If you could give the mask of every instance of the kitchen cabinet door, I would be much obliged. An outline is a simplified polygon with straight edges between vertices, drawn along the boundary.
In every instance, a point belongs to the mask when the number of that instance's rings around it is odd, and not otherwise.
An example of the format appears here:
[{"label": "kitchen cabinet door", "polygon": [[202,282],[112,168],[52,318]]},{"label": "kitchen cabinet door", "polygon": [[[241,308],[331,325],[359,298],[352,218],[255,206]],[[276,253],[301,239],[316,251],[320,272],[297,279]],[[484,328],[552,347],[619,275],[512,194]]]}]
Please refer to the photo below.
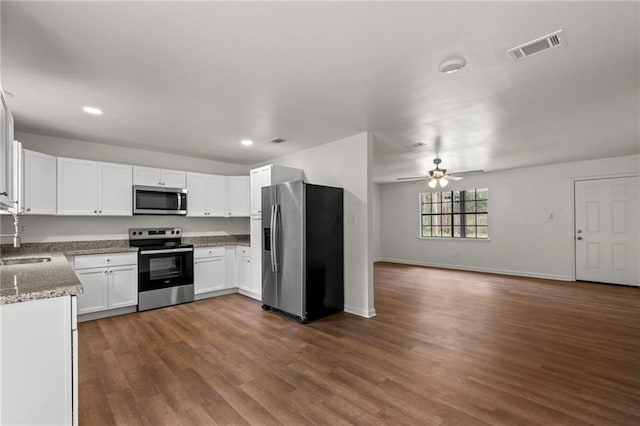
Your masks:
[{"label": "kitchen cabinet door", "polygon": [[186,188],[186,172],[181,171],[169,170],[162,170],[161,177],[162,175],[162,185],[171,188]]},{"label": "kitchen cabinet door", "polygon": [[109,163],[98,163],[98,177],[99,195],[98,214],[113,216],[132,216],[132,199],[133,195],[132,184],[132,166]]},{"label": "kitchen cabinet door", "polygon": [[133,169],[134,176],[133,179],[135,185],[152,186],[162,186],[162,173],[161,169],[151,168],[138,166],[134,166]]},{"label": "kitchen cabinet door", "polygon": [[17,198],[12,192],[14,186],[13,181],[16,177],[13,167],[13,143],[14,138],[13,129],[13,119],[4,94],[0,89],[0,207],[14,208],[16,204],[12,202]]},{"label": "kitchen cabinet door", "polygon": [[57,173],[58,177],[57,182],[57,213],[60,215],[92,215],[97,214],[98,208],[98,193],[99,187],[98,182],[97,163],[92,161],[64,158],[57,158]]},{"label": "kitchen cabinet door", "polygon": [[239,246],[236,249],[236,285],[239,289],[247,291],[251,291],[251,247]]},{"label": "kitchen cabinet door", "polygon": [[0,333],[2,340],[0,347],[0,369],[2,376],[0,387],[0,425],[77,425],[77,406],[74,407],[73,402],[77,394],[77,377],[73,377],[73,371],[77,371],[77,350],[73,346],[74,324],[73,296],[63,296],[29,301],[4,305],[0,305]]},{"label": "kitchen cabinet door", "polygon": [[250,289],[255,289],[255,294],[259,297],[261,297],[262,291],[262,222],[260,217],[252,217],[250,221],[250,229],[251,247],[250,245],[251,258]]},{"label": "kitchen cabinet door", "polygon": [[108,308],[113,309],[129,306],[135,306],[138,302],[138,275],[137,266],[133,265],[109,268],[108,301]]},{"label": "kitchen cabinet door", "polygon": [[83,293],[78,295],[78,314],[82,314],[101,311],[108,309],[109,304],[108,300],[109,284],[109,270],[106,268],[90,268],[92,269],[75,270],[77,276],[84,288]]},{"label": "kitchen cabinet door", "polygon": [[236,217],[246,217],[250,216],[250,180],[249,176],[229,176],[227,179],[227,193],[229,216]]},{"label": "kitchen cabinet door", "polygon": [[250,175],[250,189],[251,197],[250,201],[251,215],[257,215],[261,214],[261,192],[263,186],[267,186],[271,184],[271,166],[266,166],[251,170]]},{"label": "kitchen cabinet door", "polygon": [[195,260],[194,265],[194,293],[199,294],[219,290],[226,288],[226,277],[225,256],[220,256],[218,257],[203,258]]},{"label": "kitchen cabinet door", "polygon": [[57,193],[57,158],[53,156],[23,149],[24,181],[23,214],[55,215],[57,211],[56,199]]},{"label": "kitchen cabinet door", "polygon": [[228,215],[226,178],[225,176],[211,175],[207,175],[207,216],[223,217]]},{"label": "kitchen cabinet door", "polygon": [[187,216],[194,217],[202,217],[206,216],[207,210],[207,190],[206,192],[207,175],[195,173],[187,173],[187,209],[188,211]]}]

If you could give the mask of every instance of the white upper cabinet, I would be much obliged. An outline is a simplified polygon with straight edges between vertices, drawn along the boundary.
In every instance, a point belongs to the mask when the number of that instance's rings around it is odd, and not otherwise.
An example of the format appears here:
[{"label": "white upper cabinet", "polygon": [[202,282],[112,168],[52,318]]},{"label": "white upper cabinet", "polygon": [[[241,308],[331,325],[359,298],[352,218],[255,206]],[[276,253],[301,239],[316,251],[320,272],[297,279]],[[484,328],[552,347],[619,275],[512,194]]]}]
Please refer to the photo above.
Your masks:
[{"label": "white upper cabinet", "polygon": [[99,195],[99,203],[98,208],[99,214],[114,216],[132,215],[132,166],[109,163],[98,163]]},{"label": "white upper cabinet", "polygon": [[196,217],[202,217],[207,216],[207,203],[206,180],[207,175],[196,173],[187,173],[187,216]]},{"label": "white upper cabinet", "polygon": [[53,156],[32,151],[23,149],[24,179],[23,214],[32,214],[55,215],[57,211],[56,203],[57,185],[57,158]]},{"label": "white upper cabinet", "polygon": [[98,214],[98,171],[97,162],[59,157],[57,166],[58,180],[57,202],[58,214],[63,215],[91,215]]},{"label": "white upper cabinet", "polygon": [[303,170],[289,167],[273,165],[269,165],[251,170],[250,175],[250,201],[251,215],[261,215],[261,197],[262,187],[285,182],[301,180],[305,177]]},{"label": "white upper cabinet", "polygon": [[58,180],[57,184],[58,188],[57,195],[58,202],[57,211],[59,215],[98,215],[125,216],[132,215],[132,187],[131,166],[65,158],[58,158],[57,166]]},{"label": "white upper cabinet", "polygon": [[182,171],[168,170],[162,170],[162,186],[173,188],[186,188],[186,172]]},{"label": "white upper cabinet", "polygon": [[133,179],[135,185],[152,186],[160,186],[172,188],[184,188],[187,186],[186,177],[186,172],[180,171],[134,166],[133,171],[134,175]]},{"label": "white upper cabinet", "polygon": [[14,207],[13,199],[15,200],[14,194],[12,194],[13,180],[15,176],[12,163],[13,153],[12,149],[13,133],[13,119],[6,102],[4,92],[0,91],[0,207]]},{"label": "white upper cabinet", "polygon": [[228,176],[227,181],[228,215],[233,217],[236,216],[243,216],[245,217],[250,216],[250,180],[249,176]]},{"label": "white upper cabinet", "polygon": [[227,195],[226,176],[211,175],[207,175],[207,184],[208,216],[214,216],[221,217],[228,216],[227,201]]},{"label": "white upper cabinet", "polygon": [[188,193],[187,197],[188,209],[188,216],[195,217],[222,217],[227,215],[226,186],[226,176],[221,176],[196,173],[187,173],[187,187]]},{"label": "white upper cabinet", "polygon": [[188,205],[188,216],[195,217],[219,217],[242,216],[249,216],[249,176],[233,176],[229,177],[225,176],[194,173],[187,173]]}]

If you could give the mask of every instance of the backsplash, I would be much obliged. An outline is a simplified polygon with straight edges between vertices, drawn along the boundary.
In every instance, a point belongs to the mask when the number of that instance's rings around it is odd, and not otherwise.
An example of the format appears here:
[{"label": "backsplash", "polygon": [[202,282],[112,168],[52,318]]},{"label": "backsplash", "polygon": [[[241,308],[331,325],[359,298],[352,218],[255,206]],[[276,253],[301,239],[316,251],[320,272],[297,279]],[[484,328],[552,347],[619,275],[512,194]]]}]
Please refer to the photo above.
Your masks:
[{"label": "backsplash", "polygon": [[[22,243],[64,241],[93,240],[109,240],[128,239],[128,228],[163,227],[182,227],[184,237],[190,237],[214,235],[221,236],[228,235],[249,234],[249,218],[244,217],[228,218],[192,218],[180,216],[136,216],[120,217],[30,216],[20,216],[21,227],[25,228],[20,232]],[[13,231],[13,217],[3,215],[0,220],[3,235]],[[1,243],[11,243],[11,238],[3,237]]]}]

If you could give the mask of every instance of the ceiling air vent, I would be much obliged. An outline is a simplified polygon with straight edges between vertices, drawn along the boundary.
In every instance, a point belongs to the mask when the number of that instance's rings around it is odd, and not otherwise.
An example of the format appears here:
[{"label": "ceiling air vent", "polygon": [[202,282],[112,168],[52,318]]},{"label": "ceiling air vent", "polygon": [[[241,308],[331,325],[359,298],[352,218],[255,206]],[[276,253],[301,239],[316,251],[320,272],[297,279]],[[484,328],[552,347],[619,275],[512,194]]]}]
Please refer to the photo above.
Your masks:
[{"label": "ceiling air vent", "polygon": [[279,138],[276,138],[270,141],[273,143],[277,143],[278,144],[286,141],[286,139],[278,137]]},{"label": "ceiling air vent", "polygon": [[414,149],[421,148],[427,146],[427,144],[423,142],[418,142],[413,144],[407,145],[404,147],[407,149]]},{"label": "ceiling air vent", "polygon": [[551,48],[567,43],[562,30],[558,30],[558,31],[510,49],[507,52],[514,61],[521,61],[527,57]]}]

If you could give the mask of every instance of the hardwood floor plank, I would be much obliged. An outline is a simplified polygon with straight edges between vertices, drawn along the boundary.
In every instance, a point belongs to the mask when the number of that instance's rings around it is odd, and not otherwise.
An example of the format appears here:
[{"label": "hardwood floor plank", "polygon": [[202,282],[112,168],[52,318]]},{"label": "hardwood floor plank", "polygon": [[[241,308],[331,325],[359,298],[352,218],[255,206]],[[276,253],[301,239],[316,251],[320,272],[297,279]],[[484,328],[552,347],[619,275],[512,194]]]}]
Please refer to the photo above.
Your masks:
[{"label": "hardwood floor plank", "polygon": [[375,264],[375,295],[377,316],[369,320],[342,313],[302,326],[278,313],[262,311],[258,302],[236,294],[155,310],[79,324],[80,416],[81,425],[139,424],[262,425],[266,424],[375,425],[627,425],[640,425],[640,289],[587,283],[573,283],[383,263]]}]

